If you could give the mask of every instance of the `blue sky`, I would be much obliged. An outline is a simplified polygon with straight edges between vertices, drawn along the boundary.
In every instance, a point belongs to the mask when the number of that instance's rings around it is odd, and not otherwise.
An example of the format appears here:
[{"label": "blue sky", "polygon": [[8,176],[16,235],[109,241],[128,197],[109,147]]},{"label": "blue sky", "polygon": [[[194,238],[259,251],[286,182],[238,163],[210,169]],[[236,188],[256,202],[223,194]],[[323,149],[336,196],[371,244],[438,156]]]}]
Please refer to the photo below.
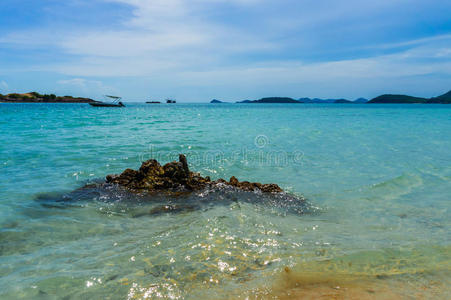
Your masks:
[{"label": "blue sky", "polygon": [[386,0],[372,1],[350,0],[346,1],[314,0],[50,0],[2,0],[0,4],[0,93],[33,91],[98,98],[105,94],[119,94],[129,101],[140,101],[173,97],[182,102],[204,102],[216,98],[224,100],[254,99],[266,96],[341,98],[374,97],[382,93],[404,93],[422,96],[434,96],[451,90],[451,1]]}]

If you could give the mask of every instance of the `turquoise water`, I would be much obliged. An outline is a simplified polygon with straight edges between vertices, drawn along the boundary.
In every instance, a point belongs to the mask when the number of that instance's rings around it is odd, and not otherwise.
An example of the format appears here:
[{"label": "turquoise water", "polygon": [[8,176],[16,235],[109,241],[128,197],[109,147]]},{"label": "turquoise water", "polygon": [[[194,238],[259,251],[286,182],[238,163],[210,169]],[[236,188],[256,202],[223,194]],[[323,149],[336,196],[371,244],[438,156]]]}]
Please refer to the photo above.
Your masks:
[{"label": "turquoise water", "polygon": [[[124,108],[93,108],[84,104],[0,104],[0,299],[58,299],[103,298],[107,299],[160,298],[210,298],[269,297],[287,265],[298,273],[329,272],[357,277],[383,278],[383,283],[414,298],[417,286],[436,287],[425,298],[447,298],[451,263],[450,203],[451,187],[451,105],[231,105],[191,104],[159,105],[131,104]],[[127,168],[138,168],[143,160],[156,158],[163,163],[176,159],[179,152],[187,154],[191,169],[214,178],[228,178],[233,175],[242,180],[276,183],[294,195],[304,196],[315,209],[313,213],[299,215],[287,213],[267,204],[251,203],[239,200],[229,205],[211,205],[199,210],[175,214],[136,217],[136,212],[152,208],[152,203],[140,204],[103,201],[97,198],[69,205],[43,205],[38,199],[57,197],[111,173],[118,173]]]}]

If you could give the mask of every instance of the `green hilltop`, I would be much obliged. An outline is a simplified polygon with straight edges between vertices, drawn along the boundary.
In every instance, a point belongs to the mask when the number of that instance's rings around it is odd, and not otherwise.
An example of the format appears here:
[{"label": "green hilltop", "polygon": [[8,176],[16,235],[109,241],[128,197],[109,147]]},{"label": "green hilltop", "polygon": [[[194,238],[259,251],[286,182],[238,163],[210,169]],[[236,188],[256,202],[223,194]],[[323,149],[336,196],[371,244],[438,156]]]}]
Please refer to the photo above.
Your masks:
[{"label": "green hilltop", "polygon": [[370,100],[368,103],[372,104],[375,103],[412,103],[435,104],[451,104],[451,91],[450,91],[440,96],[431,98],[424,98],[405,95],[401,95],[387,94],[379,96]]},{"label": "green hilltop", "polygon": [[22,94],[18,93],[13,93],[5,95],[0,94],[0,102],[19,103],[84,103],[97,102],[97,101],[87,98],[67,96],[57,96],[54,94],[42,94],[35,92],[31,92],[27,93]]}]

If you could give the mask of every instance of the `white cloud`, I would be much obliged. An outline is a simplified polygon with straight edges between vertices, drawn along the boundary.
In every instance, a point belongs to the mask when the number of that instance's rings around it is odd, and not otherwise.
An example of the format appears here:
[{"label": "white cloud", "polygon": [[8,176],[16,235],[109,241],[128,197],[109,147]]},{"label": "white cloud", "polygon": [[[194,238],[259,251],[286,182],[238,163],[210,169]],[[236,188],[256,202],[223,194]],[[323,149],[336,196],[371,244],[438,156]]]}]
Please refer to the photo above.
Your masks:
[{"label": "white cloud", "polygon": [[104,85],[101,81],[95,80],[89,80],[82,78],[71,78],[73,79],[60,80],[56,83],[61,86],[63,90],[71,91],[75,91],[79,95],[94,95],[99,96],[105,94],[117,93],[119,91],[112,87]]},{"label": "white cloud", "polygon": [[297,61],[277,61],[245,67],[234,67],[202,72],[189,72],[183,73],[184,80],[189,80],[193,85],[196,82],[205,82],[214,79],[218,82],[227,82],[232,85],[243,83],[257,82],[262,85],[270,84],[278,84],[282,83],[289,84],[316,82],[331,82],[339,80],[354,81],[369,81],[380,78],[387,79],[414,76],[421,76],[436,73],[446,74],[451,76],[451,61],[447,62],[438,61],[414,62],[422,59],[415,50],[393,55],[388,55],[361,59],[347,60],[313,63],[304,63]]},{"label": "white cloud", "polygon": [[365,47],[361,47],[361,49],[368,48],[375,48],[388,49],[400,47],[410,46],[414,46],[431,43],[444,41],[448,43],[451,39],[451,34],[445,34],[443,35],[438,35],[419,39],[407,40],[407,41],[392,43],[387,43],[369,46]]},{"label": "white cloud", "polygon": [[200,63],[205,59],[210,59],[219,55],[225,55],[260,50],[271,49],[278,47],[261,37],[242,29],[210,20],[204,16],[205,10],[213,4],[221,2],[226,2],[241,6],[246,6],[260,2],[262,0],[234,0],[230,1],[222,0],[194,0],[190,1],[182,0],[155,0],[151,1],[139,0],[105,0],[109,2],[116,2],[130,5],[134,8],[132,17],[123,24],[124,28],[119,30],[82,32],[75,34],[69,34],[61,38],[59,45],[65,52],[78,55],[98,57],[135,57],[140,56],[144,61],[157,62],[166,61],[171,65],[181,56],[188,56],[185,54],[198,54]]},{"label": "white cloud", "polygon": [[[87,59],[78,65],[61,65],[55,66],[57,71],[68,74],[104,76],[150,76],[158,72],[164,72],[163,76],[167,74],[175,77],[179,74],[188,74],[192,77],[196,74],[206,74],[205,78],[223,80],[231,78],[241,78],[250,76],[256,79],[265,77],[271,80],[297,80],[301,79],[316,80],[332,79],[337,77],[360,78],[413,76],[439,72],[451,75],[450,61],[443,62],[442,57],[450,57],[451,47],[437,47],[433,45],[424,45],[399,53],[366,58],[308,63],[298,60],[278,60],[223,66],[214,64],[205,57],[204,63],[210,67],[204,68],[190,68],[190,66],[198,66],[201,55],[190,53],[181,54],[172,60],[162,60],[138,57],[125,57],[119,60],[112,57]],[[171,73],[171,69],[177,69],[177,73]]]},{"label": "white cloud", "polygon": [[149,32],[125,31],[97,32],[93,32],[72,36],[63,40],[61,45],[68,53],[82,55],[87,55],[107,57],[127,57],[140,55],[144,55],[167,49],[172,49],[205,43],[206,37],[200,33],[188,31],[181,29],[164,33],[164,32],[153,33]]},{"label": "white cloud", "polygon": [[[114,77],[118,74],[132,78],[140,78],[145,84],[147,91],[151,90],[153,94],[163,95],[169,92],[182,99],[197,101],[206,96],[201,93],[211,93],[211,97],[219,96],[233,100],[263,96],[285,94],[294,97],[308,96],[313,97],[358,97],[363,96],[370,97],[377,94],[386,92],[401,93],[409,93],[408,87],[423,85],[419,96],[434,96],[439,91],[449,89],[445,81],[428,77],[438,73],[448,79],[451,75],[451,60],[434,59],[435,55],[449,52],[449,48],[423,45],[400,53],[365,58],[309,63],[296,60],[278,60],[234,65],[220,66],[214,65],[203,70],[188,68],[180,69],[176,72],[168,71],[167,65],[159,66],[160,70],[149,68],[150,62],[132,58],[124,59],[123,64],[114,64],[115,58],[107,58],[95,66],[89,63],[85,65],[68,66],[59,71],[82,76],[89,74],[95,74]],[[148,96],[139,91],[132,91],[137,99]],[[123,79],[124,85],[127,86],[127,79]]]}]

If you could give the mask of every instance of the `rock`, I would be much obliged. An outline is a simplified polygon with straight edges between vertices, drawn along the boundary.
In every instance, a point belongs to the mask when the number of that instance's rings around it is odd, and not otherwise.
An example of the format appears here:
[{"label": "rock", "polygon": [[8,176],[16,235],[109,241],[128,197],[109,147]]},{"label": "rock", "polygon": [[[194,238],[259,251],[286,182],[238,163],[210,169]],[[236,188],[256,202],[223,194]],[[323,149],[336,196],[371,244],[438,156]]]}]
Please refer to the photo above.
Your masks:
[{"label": "rock", "polygon": [[179,155],[179,160],[182,164],[183,169],[187,175],[188,176],[190,172],[189,169],[186,157],[182,154]]},{"label": "rock", "polygon": [[229,181],[228,184],[230,185],[246,191],[257,191],[259,190],[263,192],[270,193],[276,193],[283,192],[283,190],[276,184],[270,184],[252,183],[247,181],[239,182],[239,180],[234,176],[232,176]]},{"label": "rock", "polygon": [[229,181],[229,184],[233,186],[238,186],[239,182],[237,178],[234,176],[232,176]]},{"label": "rock", "polygon": [[240,181],[233,175],[228,181],[221,178],[213,181],[208,177],[203,177],[198,173],[190,171],[185,156],[181,155],[178,161],[171,162],[162,166],[155,160],[149,160],[143,163],[138,170],[127,169],[118,175],[107,175],[106,180],[98,179],[69,193],[60,193],[40,194],[35,200],[45,207],[62,209],[76,207],[84,207],[88,201],[96,201],[105,208],[104,213],[116,212],[120,214],[127,213],[134,218],[191,212],[197,210],[206,210],[216,206],[228,206],[231,210],[240,209],[241,203],[271,207],[271,212],[283,216],[290,214],[301,215],[309,213],[316,213],[320,210],[306,201],[304,197],[284,192],[277,184],[263,184],[256,182]]},{"label": "rock", "polygon": [[253,183],[246,181],[240,182],[236,177],[232,176],[229,181],[223,179],[219,179],[215,181],[211,181],[210,177],[203,177],[198,173],[190,172],[186,157],[180,153],[178,162],[174,161],[161,166],[158,161],[152,159],[142,163],[141,167],[137,170],[127,169],[119,175],[110,175],[106,176],[106,182],[112,184],[116,184],[124,187],[129,190],[136,192],[149,192],[166,191],[170,192],[193,191],[203,189],[207,187],[221,184],[232,186],[241,190],[248,191],[260,191],[266,193],[279,193],[284,191],[276,184],[269,184]]},{"label": "rock", "polygon": [[276,184],[263,184],[261,188],[262,192],[271,193],[276,193],[283,192],[283,190]]}]

